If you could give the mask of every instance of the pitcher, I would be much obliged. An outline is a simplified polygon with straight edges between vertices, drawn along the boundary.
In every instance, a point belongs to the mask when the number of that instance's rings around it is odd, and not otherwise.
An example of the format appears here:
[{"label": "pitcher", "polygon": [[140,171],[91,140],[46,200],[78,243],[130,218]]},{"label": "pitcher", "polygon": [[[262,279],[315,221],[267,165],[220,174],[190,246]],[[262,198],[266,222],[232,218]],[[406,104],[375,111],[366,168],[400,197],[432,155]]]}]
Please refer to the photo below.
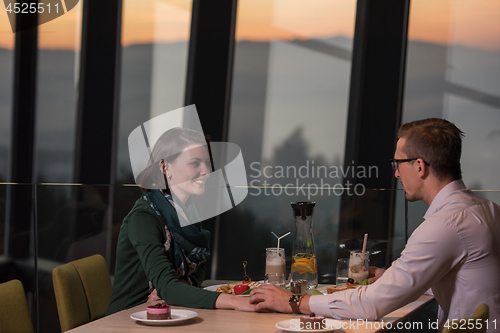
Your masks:
[{"label": "pitcher", "polygon": [[292,280],[294,281],[302,279],[307,281],[307,285],[308,289],[313,289],[317,287],[318,283],[317,265],[315,248],[313,234],[313,211],[315,206],[315,202],[291,202],[295,223],[295,231],[292,252],[292,262],[291,266]]}]

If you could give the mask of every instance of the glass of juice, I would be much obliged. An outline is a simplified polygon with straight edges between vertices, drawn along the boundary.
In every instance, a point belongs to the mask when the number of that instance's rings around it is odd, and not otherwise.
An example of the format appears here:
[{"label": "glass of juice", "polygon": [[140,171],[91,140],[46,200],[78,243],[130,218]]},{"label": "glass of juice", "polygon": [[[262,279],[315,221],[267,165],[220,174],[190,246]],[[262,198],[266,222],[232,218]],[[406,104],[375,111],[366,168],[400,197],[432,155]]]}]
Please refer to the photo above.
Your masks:
[{"label": "glass of juice", "polygon": [[286,275],[285,248],[266,248],[266,268],[265,273],[270,275],[271,279],[277,275],[275,274],[281,274]]},{"label": "glass of juice", "polygon": [[349,272],[348,277],[353,279],[359,283],[361,283],[363,279],[368,279],[369,275],[368,269],[369,263],[369,253],[367,250],[365,253],[364,263],[361,263],[362,250],[350,251],[349,266]]}]

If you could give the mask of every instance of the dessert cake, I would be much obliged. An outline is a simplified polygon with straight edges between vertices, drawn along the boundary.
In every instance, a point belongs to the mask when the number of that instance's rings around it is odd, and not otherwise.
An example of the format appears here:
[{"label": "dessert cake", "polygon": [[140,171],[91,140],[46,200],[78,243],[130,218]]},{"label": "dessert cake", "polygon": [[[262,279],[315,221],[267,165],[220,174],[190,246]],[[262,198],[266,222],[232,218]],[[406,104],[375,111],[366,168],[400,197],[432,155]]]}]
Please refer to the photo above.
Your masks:
[{"label": "dessert cake", "polygon": [[164,320],[171,319],[171,307],[167,305],[164,303],[158,303],[153,306],[148,306],[147,309],[147,319],[150,320]]},{"label": "dessert cake", "polygon": [[315,330],[324,329],[326,328],[325,317],[317,316],[313,312],[308,316],[302,316],[300,319],[300,329],[305,330]]}]

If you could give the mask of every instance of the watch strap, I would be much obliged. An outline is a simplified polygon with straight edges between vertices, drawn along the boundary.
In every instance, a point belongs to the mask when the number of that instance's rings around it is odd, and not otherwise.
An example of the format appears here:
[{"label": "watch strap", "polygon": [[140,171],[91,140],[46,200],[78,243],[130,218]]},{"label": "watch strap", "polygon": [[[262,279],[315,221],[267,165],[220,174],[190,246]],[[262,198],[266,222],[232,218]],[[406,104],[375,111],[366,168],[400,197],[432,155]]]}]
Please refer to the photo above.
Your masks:
[{"label": "watch strap", "polygon": [[292,294],[292,295],[289,300],[289,305],[290,305],[293,312],[294,313],[299,314],[301,313],[299,307],[301,301],[303,297],[302,295],[298,294]]}]

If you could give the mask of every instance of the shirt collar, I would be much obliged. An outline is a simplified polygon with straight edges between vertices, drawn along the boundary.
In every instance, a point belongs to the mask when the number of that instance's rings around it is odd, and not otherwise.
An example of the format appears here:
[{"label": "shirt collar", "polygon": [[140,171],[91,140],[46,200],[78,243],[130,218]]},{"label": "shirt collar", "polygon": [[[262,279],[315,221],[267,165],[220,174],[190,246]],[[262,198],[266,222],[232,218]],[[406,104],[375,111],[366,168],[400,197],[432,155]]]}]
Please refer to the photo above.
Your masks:
[{"label": "shirt collar", "polygon": [[462,179],[460,179],[451,182],[441,189],[435,197],[432,202],[423,218],[426,219],[430,216],[437,212],[441,206],[441,202],[452,193],[458,190],[467,189]]}]

